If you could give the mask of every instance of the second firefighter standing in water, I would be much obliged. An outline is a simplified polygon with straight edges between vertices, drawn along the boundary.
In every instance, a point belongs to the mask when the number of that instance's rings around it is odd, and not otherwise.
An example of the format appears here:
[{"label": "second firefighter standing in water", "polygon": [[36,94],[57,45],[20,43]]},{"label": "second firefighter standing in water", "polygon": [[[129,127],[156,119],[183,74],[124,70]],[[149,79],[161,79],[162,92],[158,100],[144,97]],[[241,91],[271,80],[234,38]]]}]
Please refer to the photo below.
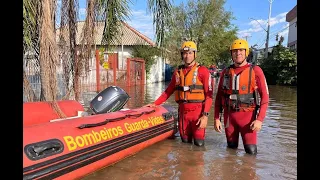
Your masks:
[{"label": "second firefighter standing in water", "polygon": [[[234,149],[238,147],[239,137],[239,132],[241,135],[245,151],[249,154],[257,154],[257,132],[261,129],[263,120],[265,118],[269,100],[269,94],[266,80],[263,72],[260,67],[247,62],[247,58],[249,54],[249,46],[246,40],[241,39],[237,39],[230,45],[230,51],[232,56],[233,64],[221,72],[221,76],[218,87],[218,91],[216,96],[214,114],[214,127],[216,131],[221,132],[222,126],[219,117],[219,115],[223,109],[223,114],[226,136],[228,147]],[[258,100],[260,95],[261,101]]]},{"label": "second firefighter standing in water", "polygon": [[211,77],[209,71],[205,66],[201,66],[196,60],[197,54],[197,47],[195,43],[191,41],[187,41],[182,44],[180,51],[182,60],[185,64],[180,66],[174,71],[171,81],[166,89],[154,103],[147,105],[153,107],[161,104],[167,100],[175,92],[175,100],[179,105],[179,131],[182,142],[187,143],[193,143],[197,146],[203,146],[205,138],[205,129],[207,125],[209,112],[212,105],[212,93],[213,95],[212,82]]}]

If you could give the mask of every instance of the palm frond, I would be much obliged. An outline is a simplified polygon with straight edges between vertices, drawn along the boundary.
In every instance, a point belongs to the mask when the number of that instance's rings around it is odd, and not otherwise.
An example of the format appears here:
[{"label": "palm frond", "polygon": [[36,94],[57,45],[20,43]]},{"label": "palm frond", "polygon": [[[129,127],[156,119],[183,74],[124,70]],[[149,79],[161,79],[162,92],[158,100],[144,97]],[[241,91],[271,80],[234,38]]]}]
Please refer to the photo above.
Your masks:
[{"label": "palm frond", "polygon": [[148,5],[149,11],[150,9],[153,14],[153,23],[156,29],[155,28],[156,38],[156,42],[158,46],[162,47],[164,44],[164,40],[165,30],[168,25],[170,21],[170,15],[172,10],[172,6],[170,0],[148,0]]},{"label": "palm frond", "polygon": [[118,35],[120,32],[120,27],[122,26],[121,22],[124,21],[128,20],[131,13],[129,6],[130,0],[98,0],[99,4],[98,8],[98,12],[102,12],[101,13],[97,14],[99,18],[103,19],[105,23],[104,26],[103,36],[102,40],[102,44],[104,44],[108,46],[110,46],[112,42],[119,42],[120,40],[119,36]]}]

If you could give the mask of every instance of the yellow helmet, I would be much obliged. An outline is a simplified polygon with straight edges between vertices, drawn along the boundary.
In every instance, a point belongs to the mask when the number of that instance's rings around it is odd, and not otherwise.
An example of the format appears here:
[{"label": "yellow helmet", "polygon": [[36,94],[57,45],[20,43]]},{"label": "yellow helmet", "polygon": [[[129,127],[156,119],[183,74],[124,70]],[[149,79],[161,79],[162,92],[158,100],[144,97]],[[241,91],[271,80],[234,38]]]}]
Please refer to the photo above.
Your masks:
[{"label": "yellow helmet", "polygon": [[246,58],[249,54],[249,46],[247,41],[242,39],[236,39],[238,40],[234,40],[231,45],[230,47],[230,51],[236,49],[245,49],[246,51]]},{"label": "yellow helmet", "polygon": [[181,49],[181,51],[190,50],[197,52],[195,51],[197,51],[197,47],[195,43],[192,41],[186,41],[182,44]]},{"label": "yellow helmet", "polygon": [[196,58],[197,47],[196,44],[192,41],[186,41],[184,42],[183,42],[180,50],[181,52],[185,51],[189,51],[190,50],[195,52],[194,54]]}]

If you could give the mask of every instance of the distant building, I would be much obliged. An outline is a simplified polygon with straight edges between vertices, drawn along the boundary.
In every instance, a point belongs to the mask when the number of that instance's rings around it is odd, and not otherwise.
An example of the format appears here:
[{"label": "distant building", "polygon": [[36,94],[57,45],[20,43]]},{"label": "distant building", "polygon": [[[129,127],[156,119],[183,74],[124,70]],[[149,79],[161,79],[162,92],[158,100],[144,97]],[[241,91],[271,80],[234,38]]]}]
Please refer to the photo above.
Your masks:
[{"label": "distant building", "polygon": [[[257,64],[255,65],[260,65],[262,62],[264,58],[265,50],[265,48],[261,48],[263,49],[257,49],[257,58],[255,63]],[[273,52],[272,51],[274,47],[273,45],[272,47],[268,47],[268,52],[269,54]]]},{"label": "distant building", "polygon": [[[112,42],[110,50],[105,50],[103,56],[110,64],[108,69],[105,69],[102,65],[98,65],[100,73],[100,83],[113,82],[113,71],[112,67],[116,68],[117,72],[116,76],[121,77],[122,81],[126,76],[124,75],[127,70],[127,58],[133,58],[133,53],[134,47],[143,45],[153,47],[157,46],[152,40],[126,23],[122,21],[118,36],[119,41],[116,40]],[[92,56],[89,61],[87,76],[81,75],[80,81],[86,88],[95,90],[97,80],[96,76],[97,68],[96,63],[95,50],[101,48],[106,47],[102,42],[104,27],[104,22],[98,21],[95,25],[95,35],[94,44],[92,47]],[[35,52],[29,51],[24,54],[23,62],[24,66],[23,65],[24,73],[27,75],[30,85],[34,92],[36,97],[39,99],[41,91],[40,68],[37,59],[35,59]],[[150,68],[150,73],[148,77],[145,81],[147,83],[153,83],[165,81],[165,67],[166,63],[164,58],[160,57],[156,57],[154,64]],[[60,99],[66,94],[66,90],[64,77],[63,64],[64,56],[56,63],[57,69],[57,73],[58,93],[57,98]],[[76,48],[81,49],[81,39],[83,35],[82,31],[85,23],[84,21],[77,22],[76,44]],[[56,40],[59,46],[62,47],[60,40],[60,35],[61,28],[58,28],[56,32]],[[132,67],[137,69],[141,69],[140,64],[133,64]],[[68,30],[62,32],[66,33],[66,41],[69,42]],[[23,101],[26,103],[27,99],[23,94]],[[138,75],[135,77],[139,77],[139,71],[133,71]],[[114,62],[113,66],[111,66],[111,62]],[[85,70],[83,66],[83,71]],[[78,49],[77,53],[79,53]]]},{"label": "distant building", "polygon": [[297,50],[297,4],[295,7],[286,14],[286,22],[289,22],[289,26],[288,41],[288,45],[287,45],[290,49]]},{"label": "distant building", "polygon": [[[126,23],[122,21],[120,28],[118,36],[118,40],[111,42],[112,48],[104,53],[107,60],[116,59],[110,62],[115,62],[115,67],[123,73],[127,68],[127,58],[132,58],[133,47],[141,45],[155,47],[156,45],[152,40]],[[151,72],[146,80],[146,83],[153,83],[158,82],[165,81],[165,62],[164,58],[157,57],[155,61],[150,70]],[[103,21],[96,21],[94,46],[92,48],[93,52],[95,52],[95,49],[98,49],[102,47],[107,47],[102,43],[104,28],[105,25]],[[93,83],[96,81],[96,61],[94,53],[89,63],[89,75],[85,78],[88,82]],[[82,32],[85,22],[80,20],[77,24],[76,44],[79,48],[81,44]],[[60,28],[57,31],[57,42],[59,42],[59,38]],[[108,70],[108,73],[112,73],[114,71]],[[112,78],[111,74],[107,79]],[[101,65],[99,69],[104,69]],[[102,76],[102,73],[99,74]]]}]

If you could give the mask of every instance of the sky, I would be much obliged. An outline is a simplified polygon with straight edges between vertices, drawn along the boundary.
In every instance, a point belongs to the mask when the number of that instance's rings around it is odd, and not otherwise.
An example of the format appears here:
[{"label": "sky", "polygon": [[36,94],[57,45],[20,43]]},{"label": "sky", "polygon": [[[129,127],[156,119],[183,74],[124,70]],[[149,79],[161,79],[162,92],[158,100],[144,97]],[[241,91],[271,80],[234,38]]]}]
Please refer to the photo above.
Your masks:
[{"label": "sky", "polygon": [[[289,24],[286,20],[286,14],[297,5],[297,0],[226,0],[224,7],[225,11],[230,11],[236,19],[230,22],[239,28],[237,34],[239,38],[247,39],[250,46],[257,45],[258,49],[264,48],[266,40],[269,14],[269,8],[271,3],[270,29],[269,32],[269,47],[277,44],[275,39],[277,34],[284,37],[284,45],[287,44]],[[131,11],[131,15],[127,23],[134,28],[154,41],[155,31],[152,21],[152,14],[148,11],[147,4],[147,0],[131,0],[129,7]],[[86,0],[79,0],[79,19],[84,21],[86,10]],[[187,2],[187,0],[172,0],[173,5],[178,5],[182,2]]]}]

